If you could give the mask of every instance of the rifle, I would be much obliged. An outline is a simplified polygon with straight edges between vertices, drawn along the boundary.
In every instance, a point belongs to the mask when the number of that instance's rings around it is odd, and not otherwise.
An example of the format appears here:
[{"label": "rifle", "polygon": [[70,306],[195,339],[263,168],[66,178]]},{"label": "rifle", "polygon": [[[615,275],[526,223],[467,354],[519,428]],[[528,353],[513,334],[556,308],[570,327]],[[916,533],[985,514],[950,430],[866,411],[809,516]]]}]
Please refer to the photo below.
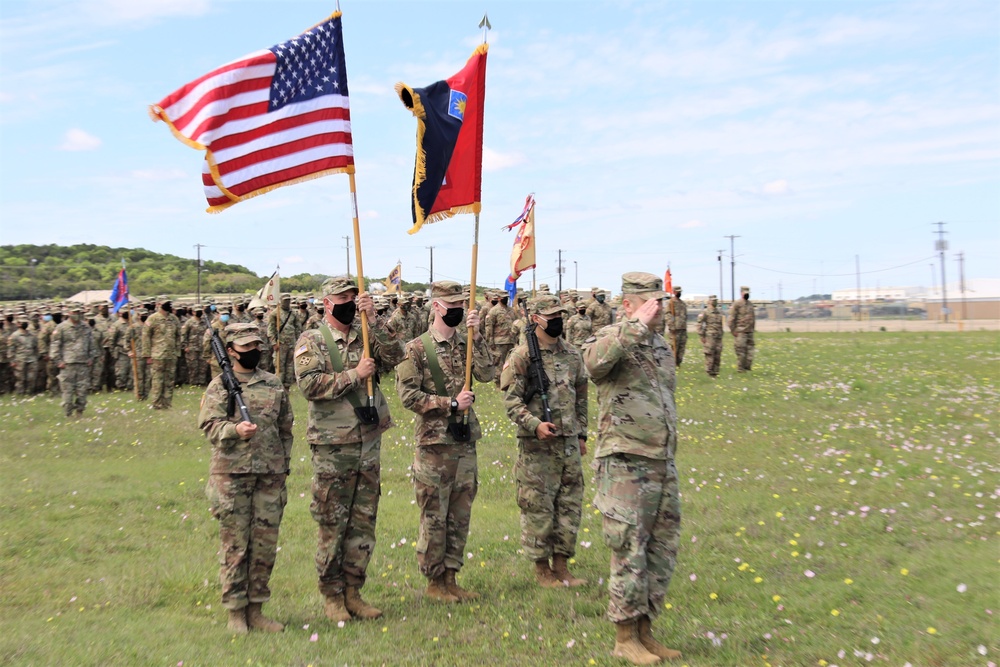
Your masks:
[{"label": "rifle", "polygon": [[540,394],[543,411],[543,421],[552,423],[552,413],[548,401],[548,393],[549,381],[545,373],[539,344],[535,331],[537,324],[531,321],[526,305],[522,304],[525,317],[525,336],[529,353],[530,365],[529,376],[530,384],[525,399],[525,404],[529,403],[536,393]]},{"label": "rifle", "polygon": [[221,375],[223,383],[228,392],[229,398],[227,410],[227,417],[233,417],[235,407],[238,407],[243,421],[252,422],[248,409],[243,399],[241,385],[233,371],[232,365],[217,329],[212,329],[211,348],[222,371]]}]

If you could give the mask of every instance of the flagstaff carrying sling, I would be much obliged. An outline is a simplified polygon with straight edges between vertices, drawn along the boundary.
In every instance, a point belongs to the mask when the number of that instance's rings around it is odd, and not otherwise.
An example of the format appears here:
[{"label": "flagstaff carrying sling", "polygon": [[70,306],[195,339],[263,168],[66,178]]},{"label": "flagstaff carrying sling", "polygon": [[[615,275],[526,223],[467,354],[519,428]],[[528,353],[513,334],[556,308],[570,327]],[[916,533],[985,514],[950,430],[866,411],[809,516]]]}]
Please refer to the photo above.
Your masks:
[{"label": "flagstaff carrying sling", "polygon": [[[420,336],[427,358],[429,371],[435,386],[436,394],[440,396],[450,396],[447,390],[443,372],[438,359],[435,345],[429,332],[426,332]],[[468,411],[462,421],[458,421],[458,417],[455,413],[449,416],[448,431],[457,442],[468,442],[471,438],[471,430],[467,422]]]},{"label": "flagstaff carrying sling", "polygon": [[[365,406],[355,390],[345,393],[347,399],[354,409],[356,415],[361,423],[367,425],[373,425],[379,423],[377,408],[373,405]],[[333,370],[338,373],[344,372],[343,360],[339,348],[334,340],[329,326],[325,322],[320,328],[326,344]]]}]

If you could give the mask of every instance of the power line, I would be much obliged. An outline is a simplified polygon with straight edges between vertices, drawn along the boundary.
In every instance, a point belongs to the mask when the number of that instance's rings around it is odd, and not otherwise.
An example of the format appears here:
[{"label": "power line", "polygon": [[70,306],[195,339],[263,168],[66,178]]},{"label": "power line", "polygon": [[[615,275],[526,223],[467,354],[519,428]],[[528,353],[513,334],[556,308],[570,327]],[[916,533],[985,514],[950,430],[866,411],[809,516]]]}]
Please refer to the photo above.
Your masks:
[{"label": "power line", "polygon": [[[763,267],[744,262],[744,265],[761,270],[777,273],[800,276],[811,277],[841,277],[854,276],[857,272],[830,274],[825,273],[821,274],[801,273],[780,270]],[[896,266],[873,270],[861,272],[861,275],[865,275],[884,272],[906,267],[915,264],[926,261],[930,259],[934,259],[934,255]]]}]

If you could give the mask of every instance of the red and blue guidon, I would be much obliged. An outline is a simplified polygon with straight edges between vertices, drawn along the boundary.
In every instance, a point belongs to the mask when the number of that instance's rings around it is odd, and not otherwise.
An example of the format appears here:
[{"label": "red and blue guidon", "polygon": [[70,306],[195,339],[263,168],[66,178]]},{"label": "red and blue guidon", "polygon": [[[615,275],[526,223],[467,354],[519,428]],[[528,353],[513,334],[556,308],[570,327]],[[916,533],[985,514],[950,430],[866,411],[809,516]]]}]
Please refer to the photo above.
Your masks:
[{"label": "red and blue guidon", "polygon": [[120,271],[113,286],[109,299],[113,304],[112,312],[116,313],[129,302],[129,291],[126,271],[124,267]]}]

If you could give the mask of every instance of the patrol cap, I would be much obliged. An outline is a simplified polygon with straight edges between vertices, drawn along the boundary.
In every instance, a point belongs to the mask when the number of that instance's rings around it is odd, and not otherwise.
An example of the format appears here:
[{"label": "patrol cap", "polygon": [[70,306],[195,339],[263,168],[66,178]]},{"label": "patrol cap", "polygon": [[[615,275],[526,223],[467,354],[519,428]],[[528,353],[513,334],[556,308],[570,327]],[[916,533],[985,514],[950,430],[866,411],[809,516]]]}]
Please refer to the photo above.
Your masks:
[{"label": "patrol cap", "polygon": [[84,309],[82,304],[78,302],[69,302],[66,306],[66,310],[71,313],[78,312],[82,313]]},{"label": "patrol cap", "polygon": [[679,285],[674,285],[673,287],[673,291],[675,292],[679,292],[682,291],[682,287]]},{"label": "patrol cap", "polygon": [[321,286],[323,297],[345,293],[350,291],[359,292],[357,285],[352,278],[345,276],[337,276],[326,279]]},{"label": "patrol cap", "polygon": [[435,281],[431,287],[431,299],[439,299],[447,303],[460,303],[465,301],[462,284],[454,281]]},{"label": "patrol cap", "polygon": [[290,300],[292,295],[291,294],[286,292],[287,293],[282,293],[280,296],[280,300]]},{"label": "patrol cap", "polygon": [[741,286],[740,288],[740,292],[743,293],[749,293],[750,291],[750,287],[748,286]]},{"label": "patrol cap", "polygon": [[593,293],[597,293],[601,292],[602,288],[595,286],[591,288],[591,292]]},{"label": "patrol cap", "polygon": [[226,326],[223,332],[223,337],[226,344],[231,345],[245,345],[254,342],[263,343],[257,324],[251,323],[234,323]]},{"label": "patrol cap", "polygon": [[538,290],[542,292],[549,292],[549,285],[544,283],[538,286]]},{"label": "patrol cap", "polygon": [[710,294],[708,298],[711,302],[711,300],[716,300],[717,302],[718,298],[717,295],[713,294],[711,296]]},{"label": "patrol cap", "polygon": [[662,289],[663,286],[662,279],[653,274],[641,272],[630,272],[622,275],[622,294],[626,295],[633,294],[648,299],[658,299],[663,298],[668,295]]},{"label": "patrol cap", "polygon": [[531,299],[528,302],[529,313],[543,315],[551,315],[567,313],[568,311],[560,301],[558,297],[551,295],[541,295]]}]

